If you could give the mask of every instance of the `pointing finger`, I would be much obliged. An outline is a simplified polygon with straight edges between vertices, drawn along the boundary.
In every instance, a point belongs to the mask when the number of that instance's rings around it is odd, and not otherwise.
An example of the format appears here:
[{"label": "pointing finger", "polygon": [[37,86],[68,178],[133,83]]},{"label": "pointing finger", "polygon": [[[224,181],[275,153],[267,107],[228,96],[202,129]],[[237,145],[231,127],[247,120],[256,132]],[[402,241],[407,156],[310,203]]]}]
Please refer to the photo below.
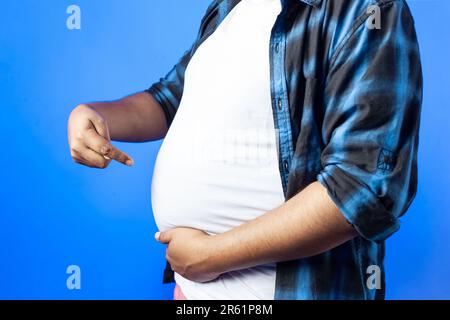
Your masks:
[{"label": "pointing finger", "polygon": [[109,152],[105,154],[106,158],[109,158],[115,160],[128,166],[132,166],[134,163],[133,159],[128,155],[115,147],[112,145],[110,145],[110,147]]},{"label": "pointing finger", "polygon": [[107,139],[100,135],[99,135],[97,131],[93,129],[85,131],[85,142],[86,146],[101,155],[107,160],[113,159],[128,166],[132,166],[134,162],[132,158],[112,145]]}]

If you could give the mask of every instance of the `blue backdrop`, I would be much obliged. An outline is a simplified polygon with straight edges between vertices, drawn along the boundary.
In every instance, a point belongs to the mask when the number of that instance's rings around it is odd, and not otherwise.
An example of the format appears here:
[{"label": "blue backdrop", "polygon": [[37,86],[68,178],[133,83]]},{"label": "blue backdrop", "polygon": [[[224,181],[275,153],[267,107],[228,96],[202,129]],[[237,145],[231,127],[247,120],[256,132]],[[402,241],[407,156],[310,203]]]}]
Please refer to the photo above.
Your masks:
[{"label": "blue backdrop", "polygon": [[[80,102],[113,99],[144,89],[167,72],[194,39],[200,19],[210,0],[130,0],[77,0],[73,2],[64,0],[18,1],[2,1],[2,17],[0,21],[0,147],[2,151],[0,158],[0,299],[90,299],[97,298],[170,299],[173,286],[161,284],[164,248],[153,240],[155,229],[150,202],[150,184],[154,162],[160,143],[118,145],[134,157],[136,164],[132,169],[114,163],[107,171],[88,169],[72,163],[67,146],[66,125],[70,110]],[[416,0],[409,3],[415,17],[423,59],[425,90],[421,130],[419,189],[416,200],[403,220],[401,230],[388,241],[386,262],[387,272],[387,297],[393,299],[450,298],[450,170],[450,61],[450,2],[446,0]],[[77,264],[81,269],[81,290],[68,290],[66,286],[66,267]],[[66,27],[67,7],[76,3],[81,9],[81,30],[70,30]]]}]

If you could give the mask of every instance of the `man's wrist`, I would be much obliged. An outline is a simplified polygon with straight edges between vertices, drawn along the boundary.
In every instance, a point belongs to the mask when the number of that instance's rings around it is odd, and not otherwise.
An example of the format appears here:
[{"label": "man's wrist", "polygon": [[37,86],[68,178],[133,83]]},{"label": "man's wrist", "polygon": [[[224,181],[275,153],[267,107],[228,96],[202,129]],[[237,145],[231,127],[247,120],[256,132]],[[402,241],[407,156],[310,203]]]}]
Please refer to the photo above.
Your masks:
[{"label": "man's wrist", "polygon": [[207,243],[207,247],[205,251],[207,264],[209,271],[222,274],[230,271],[229,260],[227,256],[227,252],[228,252],[226,247],[227,243],[226,234],[222,234],[218,235],[209,235]]}]

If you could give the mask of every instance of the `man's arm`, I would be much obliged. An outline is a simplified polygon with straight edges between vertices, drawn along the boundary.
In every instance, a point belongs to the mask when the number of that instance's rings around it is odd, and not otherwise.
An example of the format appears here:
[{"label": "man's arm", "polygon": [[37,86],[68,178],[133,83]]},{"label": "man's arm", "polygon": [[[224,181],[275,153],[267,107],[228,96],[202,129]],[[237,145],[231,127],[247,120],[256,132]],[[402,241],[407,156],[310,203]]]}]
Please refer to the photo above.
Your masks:
[{"label": "man's arm", "polygon": [[96,102],[86,104],[100,114],[108,124],[111,140],[129,142],[142,142],[158,140],[163,138],[168,130],[164,113],[159,103],[149,94],[145,92],[141,92],[124,98],[119,100],[108,102]]},{"label": "man's arm", "polygon": [[[133,161],[130,157],[113,146],[109,140],[132,142],[141,142],[161,139],[165,136],[179,106],[184,86],[184,75],[188,64],[202,35],[202,32],[213,26],[212,22],[201,26],[197,39],[168,74],[144,92],[138,93],[116,101],[88,103],[80,105],[73,110],[70,117],[68,127],[69,144],[72,157],[77,163],[96,168],[106,168],[112,159],[131,166]],[[216,0],[207,8],[206,18],[216,6]]]},{"label": "man's arm", "polygon": [[202,282],[211,280],[223,273],[273,262],[286,261],[316,255],[334,248],[356,236],[357,232],[346,220],[327,193],[326,189],[316,181],[278,208],[267,213],[234,229],[219,235],[209,236],[200,231],[191,229],[175,229],[157,234],[157,238],[160,242],[169,244],[167,251],[167,258],[174,271],[189,279]]},{"label": "man's arm", "polygon": [[227,232],[212,238],[213,245],[216,249],[212,251],[213,258],[211,259],[212,267],[222,273],[233,270],[248,268],[267,263],[292,260],[316,255],[325,252],[338,246],[357,236],[357,232],[345,219],[327,193],[326,189],[316,181],[281,206],[253,220]]},{"label": "man's arm", "polygon": [[68,137],[71,155],[75,162],[94,168],[106,168],[112,159],[130,166],[134,163],[132,158],[112,145],[110,140],[133,142],[141,142],[162,139],[167,132],[168,128],[166,118],[161,106],[149,93],[141,92],[116,101],[106,102],[98,102],[79,105],[71,113],[68,124]]}]

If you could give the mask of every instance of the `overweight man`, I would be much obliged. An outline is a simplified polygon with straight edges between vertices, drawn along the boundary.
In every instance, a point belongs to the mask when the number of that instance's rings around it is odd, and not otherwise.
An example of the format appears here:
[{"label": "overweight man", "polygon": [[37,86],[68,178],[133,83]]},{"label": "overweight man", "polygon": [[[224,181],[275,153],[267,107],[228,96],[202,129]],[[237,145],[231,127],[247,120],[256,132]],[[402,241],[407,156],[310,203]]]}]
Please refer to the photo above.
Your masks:
[{"label": "overweight man", "polygon": [[106,168],[113,159],[131,167],[134,159],[113,145],[111,141],[143,142],[164,139],[156,161],[152,183],[152,204],[154,217],[159,229],[154,238],[167,246],[165,281],[176,280],[174,299],[383,299],[385,294],[383,259],[386,239],[399,229],[399,220],[409,207],[416,193],[418,136],[422,91],[421,65],[413,18],[404,0],[215,0],[209,7],[201,23],[197,38],[175,67],[163,78],[146,90],[116,101],[81,104],[72,111],[68,126],[71,155],[76,162],[93,168]]}]

